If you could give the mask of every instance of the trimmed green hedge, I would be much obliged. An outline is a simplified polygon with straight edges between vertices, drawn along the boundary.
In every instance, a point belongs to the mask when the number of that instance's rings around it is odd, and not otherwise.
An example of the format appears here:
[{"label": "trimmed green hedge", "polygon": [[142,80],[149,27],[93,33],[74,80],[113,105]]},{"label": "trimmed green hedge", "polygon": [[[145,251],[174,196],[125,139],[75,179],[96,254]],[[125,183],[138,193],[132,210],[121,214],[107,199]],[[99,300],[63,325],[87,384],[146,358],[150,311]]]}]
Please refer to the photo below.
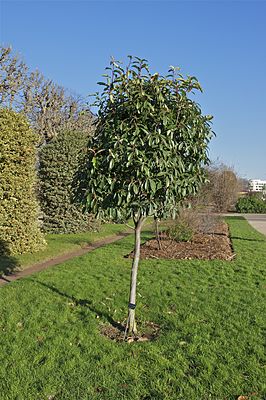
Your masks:
[{"label": "trimmed green hedge", "polygon": [[79,165],[80,159],[85,152],[88,140],[88,136],[82,132],[72,131],[63,131],[54,139],[48,144],[41,149],[39,156],[39,195],[43,217],[43,227],[45,232],[50,233],[71,233],[88,231],[95,228],[91,216],[83,213],[81,207],[72,201],[72,191],[73,179]]},{"label": "trimmed green hedge", "polygon": [[252,195],[247,197],[239,198],[236,204],[236,211],[242,213],[266,213],[266,201],[261,198],[260,198],[255,195]]},{"label": "trimmed green hedge", "polygon": [[39,216],[39,207],[36,196],[36,149],[37,139],[30,128],[28,123],[25,117],[10,110],[4,109],[0,109],[0,252],[7,254],[16,254],[37,251],[45,247],[45,241],[40,229],[38,218]]}]

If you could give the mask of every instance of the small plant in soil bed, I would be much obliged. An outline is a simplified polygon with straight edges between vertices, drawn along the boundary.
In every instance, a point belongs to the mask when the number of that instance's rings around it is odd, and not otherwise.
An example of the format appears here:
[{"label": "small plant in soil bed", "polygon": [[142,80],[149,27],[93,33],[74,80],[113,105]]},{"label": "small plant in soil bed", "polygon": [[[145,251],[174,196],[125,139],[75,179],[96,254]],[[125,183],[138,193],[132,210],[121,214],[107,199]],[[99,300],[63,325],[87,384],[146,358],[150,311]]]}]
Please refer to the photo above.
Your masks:
[{"label": "small plant in soil bed", "polygon": [[[154,238],[142,244],[140,257],[143,259],[182,259],[189,260],[194,259],[209,260],[213,260],[217,259],[231,261],[235,256],[229,235],[228,227],[226,223],[218,220],[210,232],[197,231],[188,241],[184,241],[185,233],[180,240],[175,240],[179,235],[172,234],[173,231],[178,233],[178,230],[171,230],[171,227],[160,235],[160,248],[158,248],[158,241]],[[125,257],[133,257],[133,253],[131,253]],[[181,233],[185,231],[180,230]]]},{"label": "small plant in soil bed", "polygon": [[193,236],[193,230],[187,223],[183,222],[180,223],[176,224],[175,224],[170,227],[166,232],[166,233],[169,238],[178,242],[187,242],[192,240]]}]

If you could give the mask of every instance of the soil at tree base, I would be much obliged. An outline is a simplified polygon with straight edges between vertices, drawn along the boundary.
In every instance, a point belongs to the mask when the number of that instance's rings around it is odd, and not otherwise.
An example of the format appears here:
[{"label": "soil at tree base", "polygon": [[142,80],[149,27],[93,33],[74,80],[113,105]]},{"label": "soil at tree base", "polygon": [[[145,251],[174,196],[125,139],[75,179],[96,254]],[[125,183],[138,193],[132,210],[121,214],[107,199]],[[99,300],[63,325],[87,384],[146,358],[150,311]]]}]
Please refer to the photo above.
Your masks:
[{"label": "soil at tree base", "polygon": [[108,324],[103,324],[100,329],[101,334],[114,341],[119,342],[123,342],[125,341],[129,343],[138,342],[143,342],[155,340],[159,336],[160,326],[152,322],[148,322],[148,321],[138,326],[138,333],[133,336],[127,336],[126,339],[124,334],[125,330],[125,324],[118,323]]}]

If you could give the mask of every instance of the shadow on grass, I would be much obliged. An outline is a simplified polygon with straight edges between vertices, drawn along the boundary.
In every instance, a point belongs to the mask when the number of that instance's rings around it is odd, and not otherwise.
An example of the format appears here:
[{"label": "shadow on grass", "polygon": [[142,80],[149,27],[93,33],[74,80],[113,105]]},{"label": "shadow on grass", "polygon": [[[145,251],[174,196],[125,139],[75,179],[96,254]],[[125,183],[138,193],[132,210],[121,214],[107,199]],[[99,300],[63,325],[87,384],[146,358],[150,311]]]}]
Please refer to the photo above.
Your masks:
[{"label": "shadow on grass", "polygon": [[3,279],[9,281],[2,276],[5,275],[9,275],[13,273],[19,266],[18,260],[14,257],[10,255],[10,251],[8,245],[4,240],[0,239],[0,277]]},{"label": "shadow on grass", "polygon": [[241,221],[245,220],[245,217],[243,216],[231,216],[227,215],[225,218],[227,219],[225,220],[233,220],[231,221],[238,220],[243,220]]},{"label": "shadow on grass", "polygon": [[122,331],[125,329],[122,324],[119,323],[114,320],[113,319],[108,313],[101,311],[93,307],[91,300],[83,299],[78,299],[73,296],[66,293],[62,292],[57,288],[43,282],[39,281],[36,279],[29,278],[28,280],[29,280],[42,286],[50,290],[59,295],[72,301],[75,305],[85,307],[87,308],[101,318],[105,318],[112,326]]},{"label": "shadow on grass", "polygon": [[234,239],[247,241],[258,242],[266,242],[266,240],[260,239],[255,239],[242,237],[236,236],[232,236],[229,238]]}]

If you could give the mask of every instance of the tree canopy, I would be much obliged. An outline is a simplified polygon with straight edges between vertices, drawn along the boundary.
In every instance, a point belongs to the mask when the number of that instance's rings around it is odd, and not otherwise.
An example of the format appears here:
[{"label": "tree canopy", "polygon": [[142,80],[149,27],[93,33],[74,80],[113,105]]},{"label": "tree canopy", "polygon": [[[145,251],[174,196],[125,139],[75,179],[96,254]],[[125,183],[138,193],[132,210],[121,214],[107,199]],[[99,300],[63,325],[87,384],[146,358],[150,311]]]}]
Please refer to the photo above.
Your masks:
[{"label": "tree canopy", "polygon": [[166,77],[150,73],[146,60],[130,57],[130,63],[124,70],[119,62],[113,60],[107,70],[110,74],[105,74],[106,82],[99,82],[103,87],[102,93],[97,95],[96,104],[99,108],[95,134],[88,148],[87,164],[82,173],[80,192],[87,209],[91,212],[117,219],[126,219],[138,213],[144,216],[153,215],[161,217],[174,213],[183,198],[196,192],[204,179],[203,165],[208,163],[207,146],[212,134],[210,123],[211,117],[202,115],[199,105],[187,96],[194,90],[202,90],[195,76],[184,78],[179,72],[177,68],[171,67]]}]

